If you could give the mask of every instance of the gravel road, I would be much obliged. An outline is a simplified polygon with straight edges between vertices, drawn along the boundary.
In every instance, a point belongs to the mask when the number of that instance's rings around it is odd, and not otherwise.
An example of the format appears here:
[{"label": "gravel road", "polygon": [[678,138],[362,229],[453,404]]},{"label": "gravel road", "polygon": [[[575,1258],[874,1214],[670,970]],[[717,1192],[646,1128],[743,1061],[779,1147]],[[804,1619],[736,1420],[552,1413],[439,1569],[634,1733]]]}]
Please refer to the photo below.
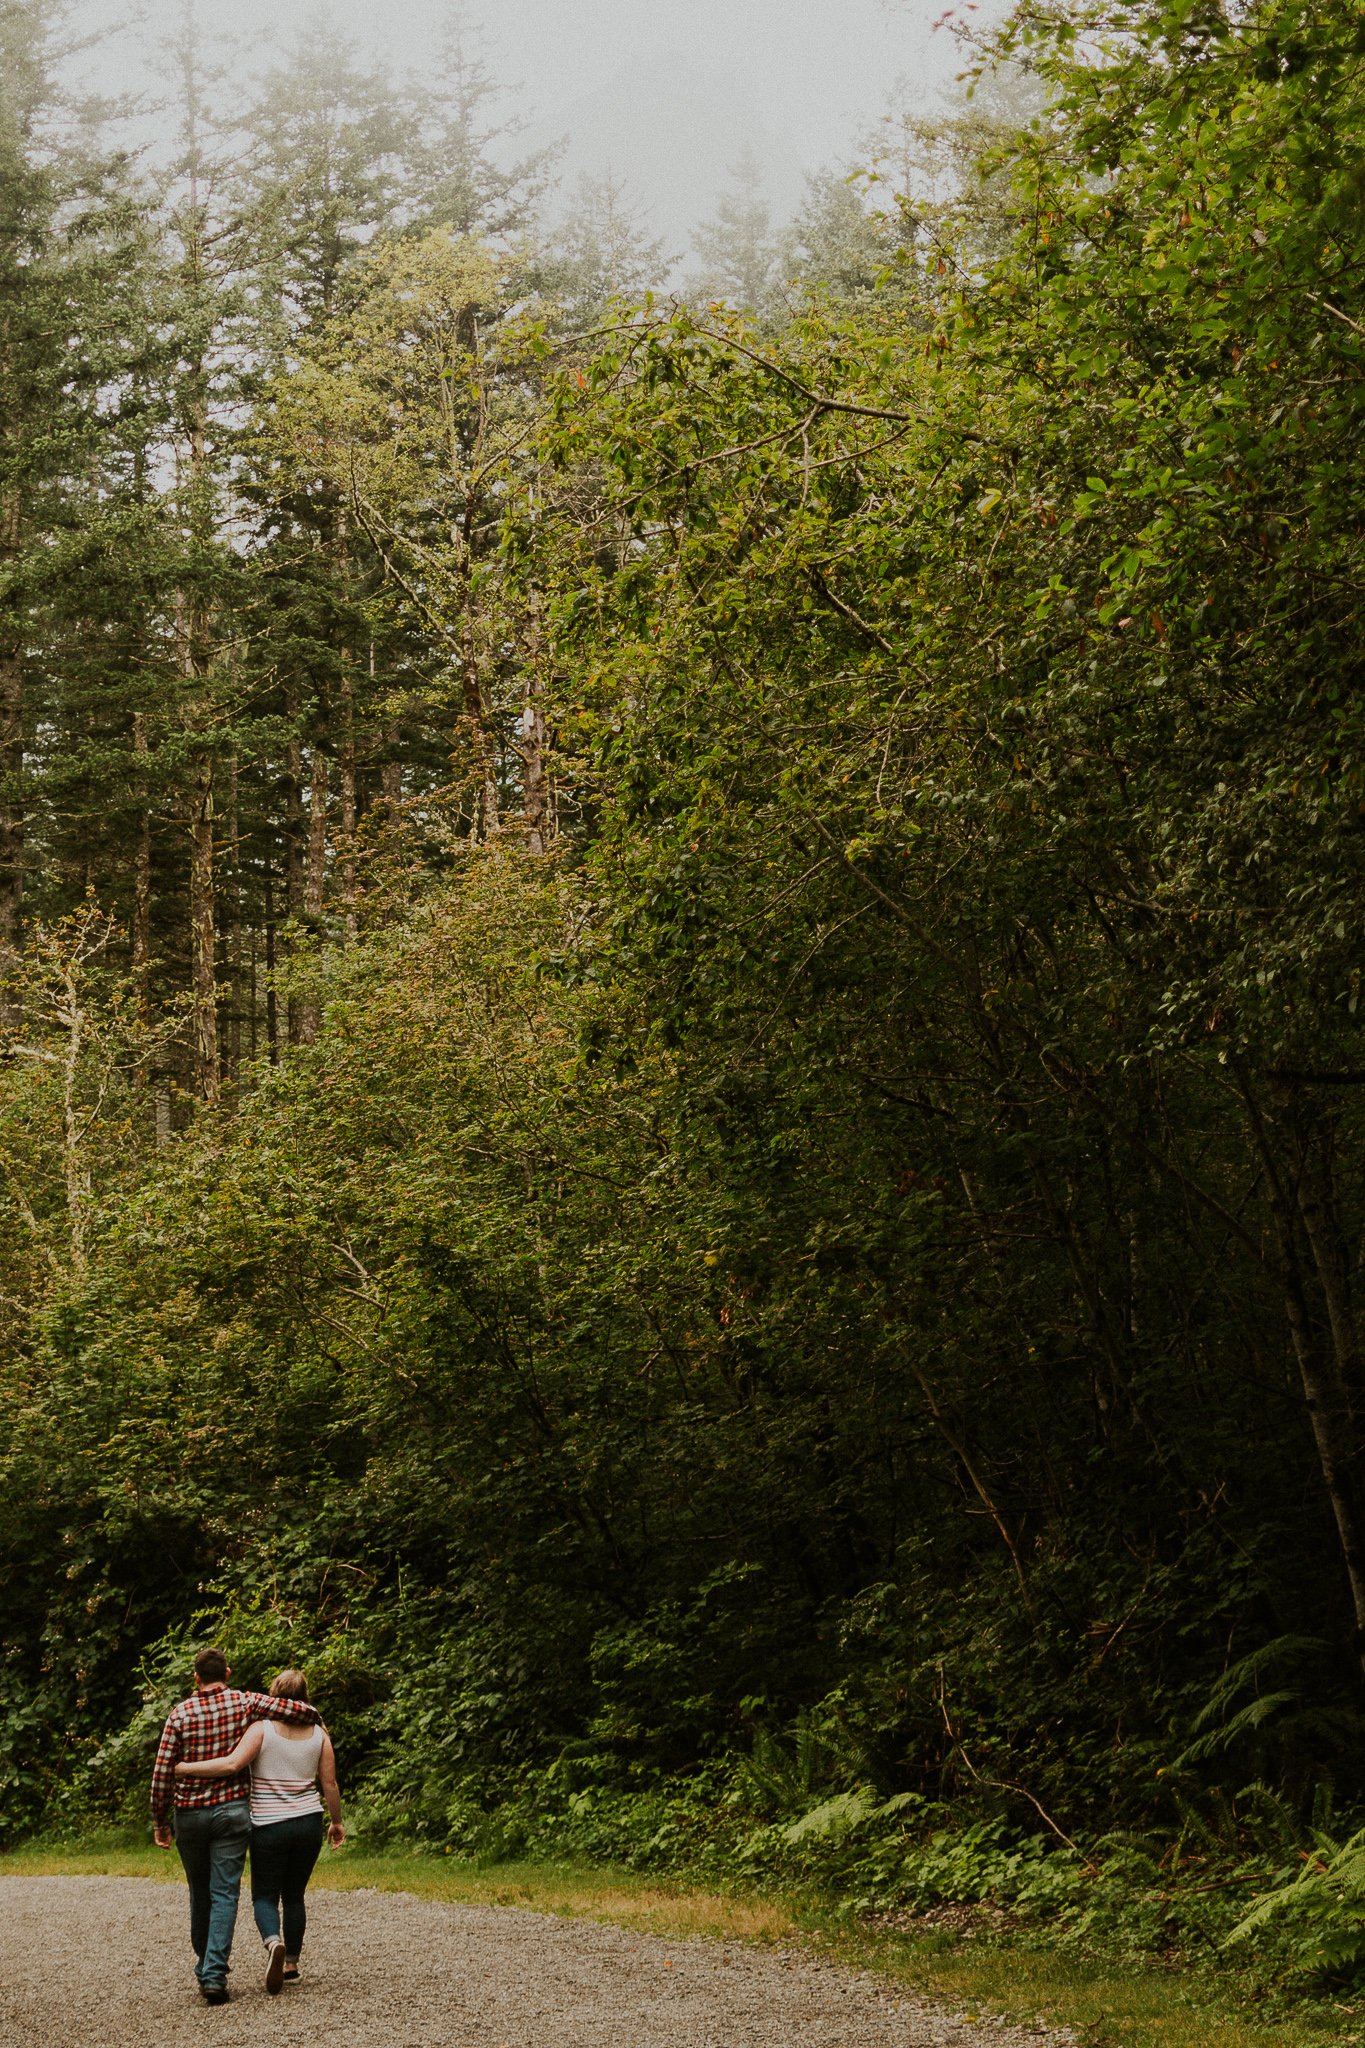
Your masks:
[{"label": "gravel road", "polygon": [[513,1909],[445,1905],[398,1893],[317,1891],[310,1896],[304,1982],[268,1999],[245,1896],[237,1930],[230,2004],[208,2009],[195,1991],[183,1890],[145,1880],[88,1877],[0,1878],[0,2048],[196,2048],[205,2040],[220,2048],[1065,2048],[1068,2036],[961,2018],[923,2004],[882,1980],[822,1964],[816,1957],[706,1940],[670,1941],[616,1927]]}]

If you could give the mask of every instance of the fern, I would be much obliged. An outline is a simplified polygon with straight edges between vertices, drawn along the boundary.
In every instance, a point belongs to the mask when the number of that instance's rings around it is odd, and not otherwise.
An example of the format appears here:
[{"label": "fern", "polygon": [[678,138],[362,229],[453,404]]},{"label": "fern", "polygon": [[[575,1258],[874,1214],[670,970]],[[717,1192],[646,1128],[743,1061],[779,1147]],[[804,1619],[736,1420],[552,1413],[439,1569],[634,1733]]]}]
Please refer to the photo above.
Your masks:
[{"label": "fern", "polygon": [[1311,1917],[1303,1960],[1336,1965],[1327,1950],[1355,1934],[1365,1943],[1365,1829],[1359,1830],[1340,1844],[1319,1833],[1315,1853],[1307,1855],[1302,1866],[1289,1881],[1260,1896],[1226,1939],[1224,1946],[1239,1943],[1280,1917],[1306,1911]]},{"label": "fern", "polygon": [[[1228,1749],[1242,1736],[1256,1731],[1283,1709],[1298,1704],[1302,1696],[1298,1688],[1284,1685],[1268,1693],[1259,1690],[1261,1680],[1286,1662],[1319,1652],[1325,1647],[1318,1638],[1287,1634],[1265,1643],[1230,1665],[1220,1676],[1189,1726],[1194,1739],[1176,1759],[1174,1768],[1182,1768]],[[1251,1689],[1254,1696],[1237,1705]]]},{"label": "fern", "polygon": [[1295,1690],[1283,1689],[1253,1698],[1228,1720],[1190,1744],[1176,1760],[1176,1768],[1182,1768],[1226,1750],[1242,1735],[1257,1729],[1283,1707],[1297,1703],[1301,1695]]},{"label": "fern", "polygon": [[[1272,1850],[1291,1855],[1302,1846],[1304,1835],[1302,1822],[1285,1797],[1258,1779],[1242,1789],[1238,1796],[1251,1832]],[[1325,1826],[1330,1819],[1331,1797],[1329,1788],[1318,1786],[1315,1791],[1314,1824]],[[1324,1792],[1327,1797],[1320,1815],[1318,1809]]]}]

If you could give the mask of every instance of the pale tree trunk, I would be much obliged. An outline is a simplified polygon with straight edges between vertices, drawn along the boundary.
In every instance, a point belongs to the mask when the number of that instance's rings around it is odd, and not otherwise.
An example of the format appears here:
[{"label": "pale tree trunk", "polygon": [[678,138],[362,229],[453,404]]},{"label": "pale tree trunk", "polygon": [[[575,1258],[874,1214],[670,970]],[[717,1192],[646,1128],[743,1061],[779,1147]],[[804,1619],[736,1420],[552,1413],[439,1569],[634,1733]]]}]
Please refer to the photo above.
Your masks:
[{"label": "pale tree trunk", "polygon": [[[317,927],[324,916],[327,843],[327,814],[329,787],[329,769],[326,755],[315,739],[310,755],[309,798],[309,827],[305,887],[304,914]],[[299,1006],[299,1041],[308,1044],[316,1042],[321,1022],[320,1010],[315,1000],[307,998]]]},{"label": "pale tree trunk", "polygon": [[357,760],[354,692],[348,672],[343,682],[341,700],[342,737],[340,755],[340,826],[341,880],[345,941],[348,946],[355,943],[358,930],[358,891],[356,849],[356,836],[358,827]]},{"label": "pale tree trunk", "polygon": [[[215,802],[213,754],[201,744],[191,754],[192,780],[188,801],[187,825],[190,844],[189,906],[191,973],[191,1003],[194,1087],[207,1104],[216,1104],[220,1094],[216,969],[216,885],[214,835]],[[202,720],[203,708],[196,700],[202,673],[203,619],[183,593],[176,604],[181,673],[190,699],[182,716],[191,733]]]},{"label": "pale tree trunk", "polygon": [[[401,729],[397,723],[389,722],[383,727],[380,773],[380,791],[388,816],[387,822],[394,822],[402,799]],[[372,640],[368,647],[369,702],[373,705],[376,674],[376,650]]]},{"label": "pale tree trunk", "polygon": [[237,761],[234,755],[228,761],[228,805],[226,842],[230,853],[227,918],[228,924],[228,977],[229,1005],[226,1017],[226,1074],[234,1084],[240,1071],[242,1056],[242,1018],[245,983],[241,880],[239,854],[238,779]]},{"label": "pale tree trunk", "polygon": [[[214,759],[209,747],[200,745],[192,754],[193,780],[189,799],[190,873],[189,904],[195,1087],[205,1103],[216,1104],[220,1094],[217,999]],[[196,701],[207,664],[205,653],[207,623],[197,602],[182,596],[179,606],[182,674],[191,699],[185,717],[192,730],[202,722],[205,707]],[[194,404],[190,417],[190,461],[192,494],[201,490],[206,461],[205,420],[202,405]],[[201,515],[196,504],[191,517],[197,522]]]},{"label": "pale tree trunk", "polygon": [[401,731],[395,724],[385,728],[385,754],[380,773],[381,792],[391,819],[396,819],[402,802]]},{"label": "pale tree trunk", "polygon": [[287,747],[284,798],[285,826],[285,913],[291,917],[302,917],[305,906],[305,839],[304,826],[302,746],[298,738],[292,738]]},{"label": "pale tree trunk", "polygon": [[551,837],[545,753],[543,642],[539,600],[533,596],[528,625],[528,642],[521,730],[524,819],[528,852],[538,856],[548,852]]},{"label": "pale tree trunk", "polygon": [[268,1059],[273,1066],[279,1060],[279,1038],[278,1005],[275,977],[276,963],[275,907],[272,869],[268,855],[264,884],[264,931],[266,983],[265,1011]]},{"label": "pale tree trunk", "polygon": [[[140,805],[134,865],[134,892],[131,937],[132,961],[139,1015],[144,1027],[150,1024],[152,1013],[151,958],[152,870],[152,838],[147,771],[150,748],[147,715],[140,712],[133,715],[133,741]],[[156,1141],[159,1146],[170,1141],[170,1103],[166,1074],[138,1066],[137,1086],[152,1089]]]},{"label": "pale tree trunk", "polygon": [[139,712],[133,716],[133,746],[137,769],[140,804],[134,871],[134,894],[131,939],[133,969],[137,987],[139,1007],[144,1022],[151,1016],[152,834],[146,782],[150,748],[147,714]]},{"label": "pale tree trunk", "polygon": [[[25,820],[21,789],[24,761],[23,731],[24,699],[23,650],[16,633],[8,633],[0,646],[0,1023],[12,1029],[18,1020],[18,1010],[11,984],[18,952],[22,911]],[[21,515],[17,496],[0,505],[0,565],[13,562],[18,555],[21,536]]]},{"label": "pale tree trunk", "polygon": [[[214,828],[214,762],[210,749],[201,743],[191,750],[192,780],[188,805],[190,849],[189,906],[194,1085],[201,1099],[212,1106],[220,1097],[220,1078],[217,1017]],[[181,426],[187,450],[187,536],[196,554],[208,547],[211,536],[207,439],[208,396],[206,367],[202,355],[191,362],[183,387]],[[180,666],[186,689],[184,724],[192,734],[202,735],[205,708],[199,690],[207,669],[207,622],[199,593],[181,592],[176,603]],[[199,191],[196,54],[192,36],[184,55],[191,158],[189,208],[185,228],[184,277],[193,293],[202,288],[204,269],[204,223]]]},{"label": "pale tree trunk", "polygon": [[305,893],[305,914],[310,920],[320,921],[324,915],[327,842],[327,822],[329,787],[329,768],[327,756],[315,742],[310,759],[308,854]]},{"label": "pale tree trunk", "polygon": [[0,972],[5,972],[18,949],[23,898],[24,813],[19,786],[24,766],[23,727],[23,659],[20,651],[0,649],[0,877]]},{"label": "pale tree trunk", "polygon": [[[288,711],[296,729],[286,751],[284,801],[285,831],[285,915],[290,920],[301,918],[305,908],[305,870],[302,747],[297,734],[298,704],[294,694],[290,693]],[[286,1038],[290,1045],[301,1043],[302,1011],[298,998],[290,994],[286,1008]],[[269,962],[273,977],[274,959]]]},{"label": "pale tree trunk", "polygon": [[[487,426],[487,387],[481,373],[477,378],[477,403],[472,409],[456,397],[457,385],[453,379],[441,385],[450,474],[463,491],[463,510],[450,535],[456,552],[456,578],[459,600],[459,657],[463,698],[463,722],[473,747],[476,790],[471,836],[476,841],[493,839],[499,828],[497,765],[490,718],[483,687],[478,640],[475,597],[475,543],[482,498],[475,477],[482,466]],[[478,317],[473,307],[467,307],[459,320],[459,347],[481,364],[482,352]]]},{"label": "pale tree trunk", "polygon": [[[356,836],[358,822],[355,700],[352,648],[342,647],[339,693],[339,847],[344,943],[353,944],[357,934],[357,891]],[[339,510],[337,532],[341,572],[346,580],[354,576],[349,540],[349,520],[344,506]],[[370,662],[373,675],[373,643],[370,645]]]},{"label": "pale tree trunk", "polygon": [[479,779],[479,810],[474,837],[487,841],[497,834],[500,822],[496,774],[496,761],[483,689],[479,657],[473,583],[472,503],[467,509],[459,562],[459,584],[461,596],[461,663],[465,718],[475,746],[476,771]]},{"label": "pale tree trunk", "polygon": [[217,1017],[214,845],[214,766],[211,754],[201,750],[195,757],[190,816],[191,859],[190,892],[191,979],[196,1085],[204,1101],[212,1105],[219,1100],[220,1086]]},{"label": "pale tree trunk", "polygon": [[79,1072],[85,1037],[86,1016],[79,983],[79,965],[69,961],[64,979],[64,1013],[59,1009],[59,1020],[66,1026],[67,1038],[63,1069],[63,1160],[72,1274],[79,1280],[87,1271],[88,1229],[92,1198],[92,1180],[82,1140],[88,1119],[83,1117],[78,1098]]}]

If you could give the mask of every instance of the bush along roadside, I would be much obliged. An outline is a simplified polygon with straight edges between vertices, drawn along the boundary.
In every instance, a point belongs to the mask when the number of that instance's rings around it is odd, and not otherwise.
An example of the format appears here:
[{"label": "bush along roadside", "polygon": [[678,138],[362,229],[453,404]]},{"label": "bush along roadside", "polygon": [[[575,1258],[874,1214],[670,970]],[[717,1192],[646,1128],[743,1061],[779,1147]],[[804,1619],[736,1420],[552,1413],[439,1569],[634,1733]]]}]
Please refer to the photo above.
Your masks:
[{"label": "bush along roadside", "polygon": [[[1006,1810],[974,1810],[903,1793],[884,1799],[868,1786],[817,1796],[778,1811],[762,1802],[752,1758],[727,1759],[668,1782],[633,1787],[614,1781],[606,1760],[579,1757],[525,1777],[490,1806],[473,1785],[451,1788],[440,1848],[491,1867],[508,1860],[578,1860],[718,1885],[781,1891],[803,1897],[818,1915],[871,1934],[900,1933],[934,1945],[1038,1943],[1170,1969],[1190,1969],[1270,2013],[1318,2004],[1340,2021],[1365,2005],[1365,1835],[1336,1820],[1324,1790],[1307,1825],[1262,1784],[1210,1799],[1170,1784],[1164,1793],[1175,1831],[1123,1831],[1080,1844]],[[363,1802],[363,1825],[373,1839],[410,1839],[403,1799],[381,1779]]]}]

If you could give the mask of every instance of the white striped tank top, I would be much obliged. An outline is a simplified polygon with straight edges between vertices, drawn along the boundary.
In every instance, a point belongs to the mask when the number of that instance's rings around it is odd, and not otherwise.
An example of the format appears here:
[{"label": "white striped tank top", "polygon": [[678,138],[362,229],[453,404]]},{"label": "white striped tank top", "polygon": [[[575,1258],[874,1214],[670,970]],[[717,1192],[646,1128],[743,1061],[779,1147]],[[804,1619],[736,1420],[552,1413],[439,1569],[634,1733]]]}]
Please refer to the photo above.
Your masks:
[{"label": "white striped tank top", "polygon": [[250,1818],[253,1826],[262,1826],[323,1811],[316,1780],[324,1739],[322,1727],[314,1727],[302,1738],[285,1737],[269,1719],[263,1723],[263,1738],[251,1772]]}]

